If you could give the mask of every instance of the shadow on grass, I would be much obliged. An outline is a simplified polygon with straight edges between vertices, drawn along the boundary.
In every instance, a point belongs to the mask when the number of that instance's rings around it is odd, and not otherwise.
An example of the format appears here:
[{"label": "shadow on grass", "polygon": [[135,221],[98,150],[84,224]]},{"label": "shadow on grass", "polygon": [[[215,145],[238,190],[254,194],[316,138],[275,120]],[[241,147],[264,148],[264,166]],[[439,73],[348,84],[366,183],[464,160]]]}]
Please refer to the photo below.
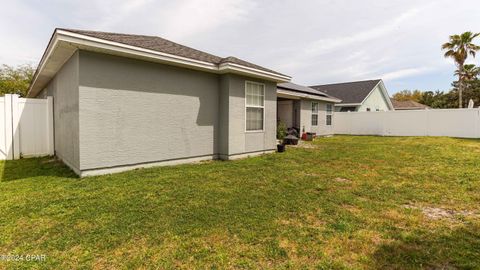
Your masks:
[{"label": "shadow on grass", "polygon": [[460,142],[469,142],[480,143],[480,138],[463,138],[455,137],[454,139]]},{"label": "shadow on grass", "polygon": [[77,178],[77,176],[67,167],[60,161],[59,161],[53,157],[43,157],[41,158],[25,158],[17,160],[6,160],[0,163],[0,176],[1,174],[0,182],[4,182],[16,180],[20,180],[28,178],[44,176],[53,176],[67,178]]},{"label": "shadow on grass", "polygon": [[377,269],[478,269],[480,266],[480,235],[480,226],[470,224],[455,229],[442,231],[439,235],[424,231],[416,232],[409,236],[395,241],[391,243],[380,246],[374,255],[374,259]]}]

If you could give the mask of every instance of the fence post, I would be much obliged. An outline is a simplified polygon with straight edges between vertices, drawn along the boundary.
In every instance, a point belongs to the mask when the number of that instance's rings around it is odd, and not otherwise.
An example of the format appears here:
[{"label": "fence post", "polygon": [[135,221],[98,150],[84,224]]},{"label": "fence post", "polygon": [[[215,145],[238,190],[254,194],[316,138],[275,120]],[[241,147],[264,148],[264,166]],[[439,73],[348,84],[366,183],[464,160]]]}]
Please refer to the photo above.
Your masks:
[{"label": "fence post", "polygon": [[425,125],[424,136],[429,136],[430,134],[430,126],[431,122],[429,109],[423,111],[425,111]]},{"label": "fence post", "polygon": [[380,114],[381,114],[381,120],[382,118],[381,122],[382,128],[381,134],[382,132],[382,136],[388,136],[387,132],[386,131],[386,124],[387,112],[383,112],[383,111],[381,112],[376,112]]},{"label": "fence post", "polygon": [[476,109],[475,114],[476,115],[475,120],[476,118],[475,125],[475,138],[480,138],[480,107]]},{"label": "fence post", "polygon": [[4,106],[5,128],[5,144],[6,160],[12,160],[13,158],[13,142],[12,133],[13,135],[12,128],[12,95],[10,94],[5,94],[4,97]]},{"label": "fence post", "polygon": [[19,126],[20,118],[21,114],[19,106],[19,95],[13,93],[12,98],[12,128],[13,150],[13,159],[19,159],[20,157],[20,124]]},{"label": "fence post", "polygon": [[53,116],[54,118],[53,109],[53,97],[49,96],[47,98],[47,132],[48,154],[53,157],[55,148],[54,145],[54,121]]}]

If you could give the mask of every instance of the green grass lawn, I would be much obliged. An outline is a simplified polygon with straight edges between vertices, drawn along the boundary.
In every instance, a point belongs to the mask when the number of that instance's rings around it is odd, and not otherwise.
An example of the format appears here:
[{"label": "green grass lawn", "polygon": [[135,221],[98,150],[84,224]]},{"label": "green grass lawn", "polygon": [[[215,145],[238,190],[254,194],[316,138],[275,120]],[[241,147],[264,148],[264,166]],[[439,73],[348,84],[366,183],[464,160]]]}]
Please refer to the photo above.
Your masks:
[{"label": "green grass lawn", "polygon": [[[307,148],[288,148],[287,152],[228,162],[219,161],[196,164],[138,170],[111,175],[79,179],[63,165],[48,158],[0,162],[0,254],[46,254],[44,262],[0,262],[0,268],[96,268],[221,269],[268,269],[371,269],[480,269],[480,140],[441,138],[414,138],[336,136],[317,140]],[[430,216],[431,212],[441,212],[436,216]]]}]

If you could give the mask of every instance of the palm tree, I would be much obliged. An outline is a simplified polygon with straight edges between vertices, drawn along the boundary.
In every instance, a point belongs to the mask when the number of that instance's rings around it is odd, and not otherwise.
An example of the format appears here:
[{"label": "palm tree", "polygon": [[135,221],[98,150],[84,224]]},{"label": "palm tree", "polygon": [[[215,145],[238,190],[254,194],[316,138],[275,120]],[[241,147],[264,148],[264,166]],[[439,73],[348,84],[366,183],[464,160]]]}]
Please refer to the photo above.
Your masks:
[{"label": "palm tree", "polygon": [[456,70],[454,74],[459,77],[461,76],[463,77],[465,81],[472,81],[476,79],[477,79],[480,74],[480,68],[476,66],[473,64],[465,64],[463,67],[463,71],[461,74],[460,70]]},{"label": "palm tree", "polygon": [[[472,84],[476,84],[478,80],[478,76],[480,75],[480,68],[476,66],[473,64],[465,64],[463,68],[463,72],[460,72],[460,70],[456,70],[454,74],[460,78],[461,76],[463,79],[463,91],[466,91],[475,86]],[[460,84],[458,81],[451,84],[458,89],[459,89]],[[464,94],[466,93],[462,93],[462,95]]]},{"label": "palm tree", "polygon": [[478,46],[472,43],[474,39],[480,35],[480,33],[465,32],[460,35],[451,35],[449,38],[449,42],[443,44],[441,49],[447,51],[443,54],[447,58],[453,58],[458,68],[458,73],[455,74],[459,76],[459,108],[462,108],[462,93],[464,85],[464,76],[461,74],[464,74],[464,64],[466,60],[469,55],[475,58],[476,51],[480,50],[480,46]]}]

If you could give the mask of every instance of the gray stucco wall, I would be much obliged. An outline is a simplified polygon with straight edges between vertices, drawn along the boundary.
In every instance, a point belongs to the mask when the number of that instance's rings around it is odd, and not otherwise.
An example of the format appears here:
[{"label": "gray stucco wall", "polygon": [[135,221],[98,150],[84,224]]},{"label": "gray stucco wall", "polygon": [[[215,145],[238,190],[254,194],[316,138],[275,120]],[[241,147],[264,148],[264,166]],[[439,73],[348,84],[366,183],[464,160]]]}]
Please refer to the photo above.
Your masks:
[{"label": "gray stucco wall", "polygon": [[100,168],[210,155],[217,154],[216,139],[217,135],[219,107],[219,84],[218,75],[130,59],[81,51],[80,56],[80,149],[81,153],[80,162],[81,170]]},{"label": "gray stucco wall", "polygon": [[[46,88],[36,97],[54,96],[55,132],[55,146],[57,156],[78,173],[93,170],[189,158],[204,157],[214,158],[218,156],[227,159],[238,154],[248,153],[275,149],[276,125],[276,83],[269,82],[232,74],[221,75],[126,58],[78,50],[64,66]],[[245,84],[247,80],[265,84],[265,128],[263,132],[245,132]]]},{"label": "gray stucco wall", "polygon": [[[223,92],[228,91],[228,156],[245,153],[269,150],[273,150],[276,146],[276,108],[277,104],[276,89],[276,83],[264,81],[232,74],[228,74],[222,76],[222,88]],[[265,117],[264,130],[257,132],[246,132],[245,85],[246,80],[265,84]],[[220,153],[224,155],[226,153]]]},{"label": "gray stucco wall", "polygon": [[229,152],[229,112],[230,78],[230,74],[220,75],[219,82],[219,114],[218,143],[217,141],[218,149],[218,153],[221,158],[228,158]]},{"label": "gray stucco wall", "polygon": [[[302,127],[305,127],[305,132],[314,132],[318,135],[333,135],[333,116],[332,119],[332,125],[326,125],[326,107],[329,102],[304,99],[301,99],[301,125],[300,129],[302,130]],[[312,102],[318,102],[319,106],[318,117],[318,126],[311,126],[312,113],[311,109]]]},{"label": "gray stucco wall", "polygon": [[65,163],[78,173],[80,168],[79,151],[79,97],[78,93],[79,75],[79,54],[77,52],[67,61],[56,75],[47,86],[37,97],[42,98],[49,96],[53,96],[54,114],[54,128],[55,154]]}]

